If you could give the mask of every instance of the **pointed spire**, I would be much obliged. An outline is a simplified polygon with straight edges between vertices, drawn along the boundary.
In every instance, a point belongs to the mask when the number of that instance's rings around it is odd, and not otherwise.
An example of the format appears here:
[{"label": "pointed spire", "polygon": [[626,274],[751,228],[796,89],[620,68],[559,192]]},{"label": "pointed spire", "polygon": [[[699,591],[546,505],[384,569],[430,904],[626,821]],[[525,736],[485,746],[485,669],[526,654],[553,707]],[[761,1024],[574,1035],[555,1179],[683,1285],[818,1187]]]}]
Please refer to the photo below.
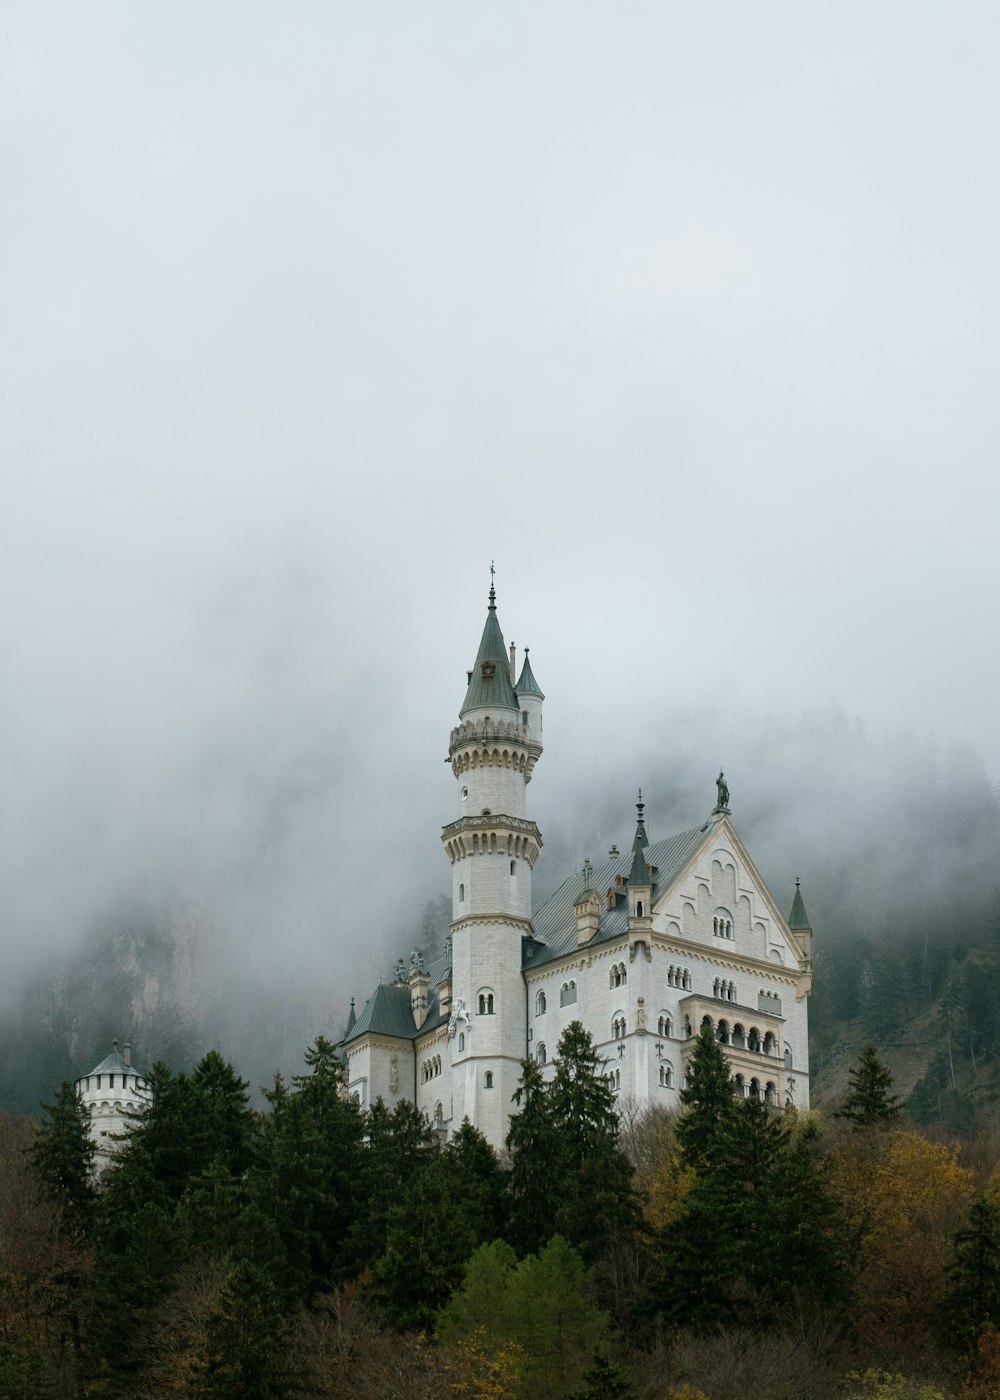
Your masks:
[{"label": "pointed spire", "polygon": [[530,663],[529,656],[530,648],[524,647],[524,661],[519,679],[516,685],[517,697],[522,698],[530,694],[542,700],[545,698],[534,676]]},{"label": "pointed spire", "polygon": [[796,888],[793,903],[788,922],[789,928],[793,930],[812,929],[805,907],[800,888],[800,880],[796,878]]},{"label": "pointed spire", "polygon": [[645,849],[648,843],[643,814],[645,805],[642,799],[641,789],[639,789],[636,805],[637,816],[636,829],[633,845],[633,861],[628,880],[630,887],[634,887],[638,885],[647,885],[651,883],[645,856]]},{"label": "pointed spire", "polygon": [[355,1004],[355,1000],[352,996],[350,1003],[350,1008],[345,1035],[345,1040],[349,1037],[355,1026],[356,1022]]},{"label": "pointed spire", "polygon": [[491,582],[487,617],[475,663],[470,675],[466,697],[459,714],[462,719],[469,710],[480,708],[518,710],[519,706],[510,678],[509,657],[497,616],[495,589],[492,582],[494,571],[491,563]]}]

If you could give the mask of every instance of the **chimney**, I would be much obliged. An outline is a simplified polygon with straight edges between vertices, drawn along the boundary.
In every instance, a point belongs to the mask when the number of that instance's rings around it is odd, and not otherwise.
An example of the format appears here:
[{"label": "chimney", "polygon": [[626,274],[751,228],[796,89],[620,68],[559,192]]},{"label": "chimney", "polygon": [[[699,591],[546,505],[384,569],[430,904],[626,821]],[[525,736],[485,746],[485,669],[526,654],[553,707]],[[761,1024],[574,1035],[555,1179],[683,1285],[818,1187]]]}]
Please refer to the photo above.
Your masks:
[{"label": "chimney", "polygon": [[126,1066],[131,1067],[131,1043],[126,1041],[123,1046],[123,1060]]},{"label": "chimney", "polygon": [[510,676],[512,686],[516,686],[516,649],[515,644],[511,641],[509,649],[509,654]]},{"label": "chimney", "polygon": [[577,927],[577,942],[579,946],[589,942],[596,934],[600,925],[600,896],[592,888],[584,891],[575,904],[575,912]]}]

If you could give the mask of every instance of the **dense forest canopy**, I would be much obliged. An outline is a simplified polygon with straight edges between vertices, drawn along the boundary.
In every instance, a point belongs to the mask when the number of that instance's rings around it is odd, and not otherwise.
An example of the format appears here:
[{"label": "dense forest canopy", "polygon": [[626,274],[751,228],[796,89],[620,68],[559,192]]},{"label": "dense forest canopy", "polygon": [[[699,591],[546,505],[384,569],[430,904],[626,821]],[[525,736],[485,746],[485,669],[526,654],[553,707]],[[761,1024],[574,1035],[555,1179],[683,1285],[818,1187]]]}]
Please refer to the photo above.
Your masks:
[{"label": "dense forest canopy", "polygon": [[724,1053],[707,1025],[696,1039],[678,1116],[656,1107],[619,1116],[605,1066],[579,1021],[561,1036],[551,1080],[525,1060],[510,1137],[499,1156],[468,1122],[445,1144],[411,1104],[362,1110],[345,1091],[338,1047],[320,1038],[290,1083],[276,1077],[260,1111],[251,1105],[245,1080],[214,1050],[189,1073],[153,1066],[150,1098],[106,1170],[96,1178],[86,1115],[68,1081],[48,1106],[41,1127],[26,1118],[0,1116],[0,1396],[145,1400],[172,1395],[239,1400],[431,1400],[439,1395],[574,1400],[987,1400],[1000,1387],[1000,1131],[959,1144],[922,1134],[903,1114],[889,1071],[871,1046],[852,1067],[847,1095],[837,1114],[800,1113],[734,1094]]}]

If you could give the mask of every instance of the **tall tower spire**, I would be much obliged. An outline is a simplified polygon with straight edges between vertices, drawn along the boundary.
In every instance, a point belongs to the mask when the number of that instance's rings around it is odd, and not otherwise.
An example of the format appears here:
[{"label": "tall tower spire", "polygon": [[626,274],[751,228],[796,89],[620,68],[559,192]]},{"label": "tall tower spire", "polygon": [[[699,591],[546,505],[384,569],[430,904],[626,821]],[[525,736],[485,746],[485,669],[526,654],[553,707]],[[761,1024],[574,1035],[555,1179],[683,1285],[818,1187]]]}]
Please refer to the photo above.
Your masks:
[{"label": "tall tower spire", "polygon": [[452,944],[452,1001],[458,1029],[451,1041],[454,1093],[452,1116],[457,1123],[466,1117],[493,1141],[504,1140],[528,1038],[522,964],[522,939],[532,934],[531,872],[542,846],[541,832],[526,816],[526,787],[541,751],[541,691],[532,683],[522,702],[511,681],[510,661],[497,615],[493,567],[486,620],[457,726],[450,734],[449,757],[458,788],[458,817],[443,829],[442,840],[452,866],[453,891]]}]

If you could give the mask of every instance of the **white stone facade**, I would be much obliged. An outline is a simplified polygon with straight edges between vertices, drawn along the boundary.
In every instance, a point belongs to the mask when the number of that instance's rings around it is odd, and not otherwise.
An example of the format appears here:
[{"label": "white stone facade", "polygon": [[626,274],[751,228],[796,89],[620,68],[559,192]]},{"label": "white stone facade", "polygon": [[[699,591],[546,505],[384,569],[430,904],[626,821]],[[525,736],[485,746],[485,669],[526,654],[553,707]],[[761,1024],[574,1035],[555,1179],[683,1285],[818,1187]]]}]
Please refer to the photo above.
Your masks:
[{"label": "white stone facade", "polygon": [[490,610],[459,724],[450,734],[450,757],[457,787],[457,815],[441,836],[452,870],[451,956],[425,974],[415,966],[379,988],[344,1040],[349,1090],[367,1107],[380,1097],[391,1107],[403,1097],[414,1102],[444,1131],[455,1131],[467,1117],[498,1148],[506,1138],[524,1058],[533,1056],[551,1075],[560,1037],[568,1022],[579,1019],[591,1035],[618,1099],[675,1107],[697,1031],[709,1019],[730,1061],[737,1091],[804,1108],[809,1105],[808,998],[811,986],[811,933],[797,895],[800,928],[789,927],[732,826],[720,786],[720,805],[701,826],[655,845],[647,842],[640,804],[634,848],[595,872],[588,866],[534,910],[530,883],[543,838],[527,815],[526,789],[542,749],[542,695],[526,662],[519,682],[504,648],[491,591]]}]

